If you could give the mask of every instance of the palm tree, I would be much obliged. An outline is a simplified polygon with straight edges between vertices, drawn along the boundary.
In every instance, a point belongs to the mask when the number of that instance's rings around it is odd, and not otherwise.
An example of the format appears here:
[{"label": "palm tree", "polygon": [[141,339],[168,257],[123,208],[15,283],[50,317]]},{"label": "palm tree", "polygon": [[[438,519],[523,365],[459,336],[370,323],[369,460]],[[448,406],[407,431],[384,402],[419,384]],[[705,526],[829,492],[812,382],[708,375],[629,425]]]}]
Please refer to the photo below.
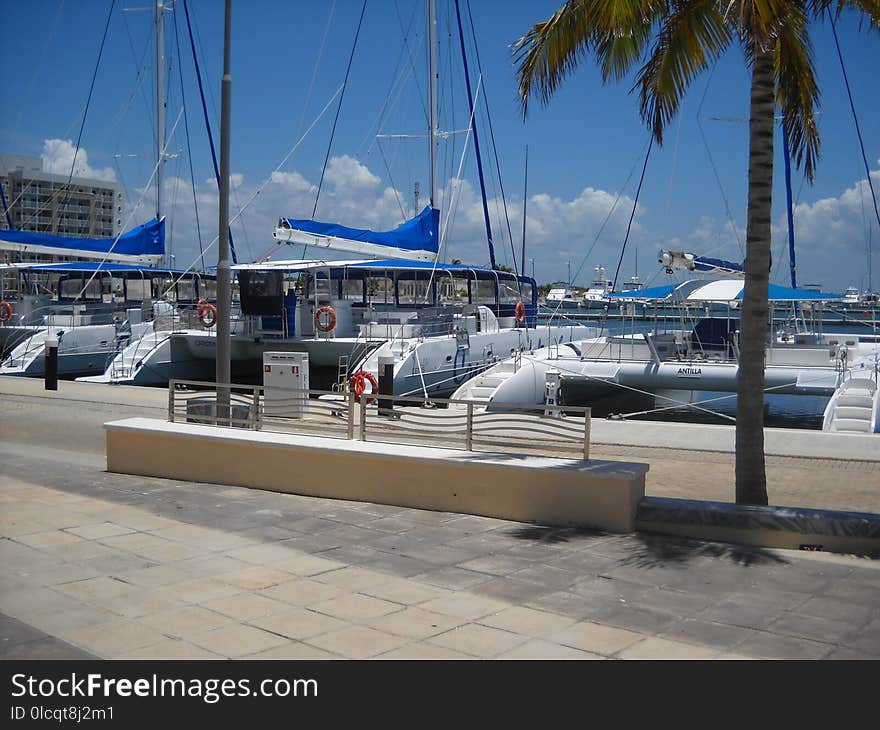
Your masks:
[{"label": "palm tree", "polygon": [[641,115],[657,142],[662,144],[664,128],[674,118],[686,90],[697,75],[712,65],[736,39],[742,48],[747,66],[751,69],[747,233],[744,294],[741,311],[736,440],[736,502],[742,504],[767,504],[763,427],[765,341],[769,325],[768,285],[770,268],[774,114],[777,104],[783,115],[785,131],[796,163],[812,182],[819,153],[819,135],[814,112],[819,96],[813,65],[809,22],[850,7],[875,28],[880,27],[880,0],[635,0],[570,0],[549,19],[535,25],[513,45],[523,114],[527,114],[529,98],[535,94],[546,106],[563,80],[577,67],[583,55],[594,54],[605,80],[620,80],[639,66],[632,91],[639,91]]}]

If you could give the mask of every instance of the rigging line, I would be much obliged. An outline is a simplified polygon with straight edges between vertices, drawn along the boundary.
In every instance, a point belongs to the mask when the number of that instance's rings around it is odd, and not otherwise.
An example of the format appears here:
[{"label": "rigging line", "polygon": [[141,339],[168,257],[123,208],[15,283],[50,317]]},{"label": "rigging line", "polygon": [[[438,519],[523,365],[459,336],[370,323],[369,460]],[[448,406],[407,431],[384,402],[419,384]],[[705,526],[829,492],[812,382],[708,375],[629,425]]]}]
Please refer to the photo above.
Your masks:
[{"label": "rigging line", "polygon": [[[126,16],[124,12],[122,16],[132,56],[137,73],[131,93],[120,112],[114,124],[119,130],[115,145],[115,151],[119,149],[121,139],[124,129],[122,123],[127,116],[132,106],[133,100],[139,90],[145,106],[149,110],[150,105],[146,97],[141,81],[146,65],[146,57],[150,47],[149,37],[144,45],[140,60],[138,61]],[[155,123],[155,114],[146,114],[149,121],[152,138],[156,139]]]},{"label": "rigging line", "polygon": [[[183,4],[192,54],[198,85],[202,107],[204,120],[208,136],[214,170],[218,188],[220,188],[220,175],[216,152],[214,144],[202,80],[190,18],[187,0],[183,0]],[[237,258],[231,228],[229,229],[229,241],[233,264],[237,264]]]},{"label": "rigging line", "polygon": [[157,174],[160,165],[167,151],[168,144],[176,129],[182,115],[182,108],[176,119],[166,140],[165,147],[161,150],[155,165],[148,181],[144,188],[139,201],[133,208],[123,229],[116,236],[112,244],[91,275],[89,279],[74,299],[74,301],[78,301],[83,295],[110,255],[125,231],[130,225],[135,213],[139,210],[153,181]]},{"label": "rigging line", "polygon": [[345,75],[342,86],[342,93],[340,97],[331,131],[331,133],[326,152],[312,213],[312,219],[315,218],[316,213],[324,179],[329,158],[345,93],[349,76],[359,37],[368,0],[364,0],[361,12]]},{"label": "rigging line", "polygon": [[335,14],[336,0],[333,0],[330,10],[319,50],[313,68],[312,76],[309,85],[305,99],[302,112],[297,126],[296,137],[300,136],[311,99],[315,84],[319,67],[322,59],[334,14]]},{"label": "rigging line", "polygon": [[[597,245],[600,238],[611,218],[619,202],[623,196],[623,191],[625,190],[636,171],[641,154],[641,149],[639,155],[635,160],[626,179],[616,195],[611,207],[598,230],[590,247],[582,259],[573,277],[573,281],[578,278],[588,259]],[[646,142],[642,149],[647,149],[648,142]]]},{"label": "rigging line", "polygon": [[182,56],[179,41],[178,19],[176,8],[173,14],[174,24],[175,43],[178,57],[178,73],[181,92],[181,101],[183,109],[184,124],[187,148],[187,154],[191,179],[191,185],[193,196],[193,202],[198,244],[202,263],[202,270],[206,269],[206,263],[204,259],[204,253],[194,175],[192,156],[192,151],[188,120],[187,107],[185,97],[185,91],[182,73]]},{"label": "rigging line", "polygon": [[[481,191],[482,207],[487,236],[490,260],[490,265],[493,270],[497,268],[493,238],[486,196],[486,189],[481,157],[479,147],[479,138],[476,123],[473,127],[475,155],[477,163],[478,175]],[[455,7],[465,80],[469,105],[473,105],[469,71],[466,57],[463,30],[460,16],[459,1],[455,0]]]},{"label": "rigging line", "polygon": [[640,178],[637,188],[630,217],[627,226],[626,232],[612,285],[612,292],[616,289],[620,269],[631,230],[632,224],[637,207],[648,163],[653,145],[654,137],[651,135]]},{"label": "rigging line", "polygon": [[79,130],[70,171],[65,188],[65,195],[61,202],[62,210],[68,199],[69,188],[74,174],[76,161],[79,150],[96,79],[106,41],[107,35],[115,4],[115,0],[111,0],[110,7],[107,16],[101,41],[98,56],[92,76],[90,84],[85,108]]},{"label": "rigging line", "polygon": [[[500,168],[500,163],[498,155],[491,115],[489,109],[488,93],[484,90],[484,105],[495,162],[504,213],[512,254],[514,271],[517,270],[517,261],[510,221]],[[471,29],[471,34],[479,73],[482,74],[481,60],[475,32],[475,27],[472,16],[470,0],[466,0],[466,6]],[[520,292],[521,297],[521,284],[517,279]],[[520,264],[524,271],[525,261]]]},{"label": "rigging line", "polygon": [[393,177],[388,162],[383,149],[381,143],[377,143],[377,147],[386,169],[392,189],[395,194],[395,199],[397,202],[404,220],[407,220],[409,217],[405,211],[400,194],[393,180]]},{"label": "rigging line", "polygon": [[[294,144],[274,170],[269,174],[257,188],[242,208],[230,221],[230,224],[237,221],[242,212],[250,206],[250,205],[263,190],[269,182],[273,181],[274,177],[288,161],[328,110],[337,96],[341,93],[342,88],[341,85],[330,98],[321,111],[315,118],[300,138]],[[215,236],[206,248],[206,252],[219,240],[219,236]],[[188,272],[198,259],[196,259],[187,270]]]},{"label": "rigging line", "polygon": [[[880,210],[878,210],[878,204],[868,163],[865,152],[863,139],[853,98],[849,81],[842,54],[836,29],[836,22],[829,7],[827,11],[830,21],[836,48],[843,76],[854,123],[856,130],[859,143],[862,160],[865,168],[868,185],[871,192],[875,216],[878,224],[878,228],[880,228]],[[870,269],[868,273],[870,280],[871,274]]]},{"label": "rigging line", "polygon": [[[403,46],[410,64],[410,70],[418,93],[417,97],[421,105],[426,125],[428,124],[429,114],[425,100],[425,94],[420,85],[419,80],[420,76],[416,71],[416,66],[412,49],[408,40],[416,15],[416,5],[413,6],[413,11],[409,22],[409,26],[404,30],[398,2],[395,0],[395,11],[399,26],[403,34]],[[424,37],[418,31],[415,36],[419,38]]]},{"label": "rigging line", "polygon": [[699,132],[705,149],[724,204],[727,217],[742,256],[745,257],[745,253],[742,241],[740,239],[738,230],[732,216],[730,205],[725,192],[702,125],[701,119],[703,106],[707,96],[708,90],[718,65],[716,60],[713,66],[706,83],[697,111],[696,119]]},{"label": "rigging line", "polygon": [[471,110],[471,116],[467,135],[463,147],[457,176],[453,184],[453,189],[451,195],[452,199],[447,211],[446,223],[443,227],[438,245],[438,250],[435,256],[428,282],[426,293],[426,301],[435,275],[436,269],[438,263],[446,241],[457,202],[458,196],[461,186],[461,175],[468,149],[468,141],[470,137],[470,128],[473,123],[474,114],[481,90],[482,76],[479,76],[477,84],[474,105]]}]

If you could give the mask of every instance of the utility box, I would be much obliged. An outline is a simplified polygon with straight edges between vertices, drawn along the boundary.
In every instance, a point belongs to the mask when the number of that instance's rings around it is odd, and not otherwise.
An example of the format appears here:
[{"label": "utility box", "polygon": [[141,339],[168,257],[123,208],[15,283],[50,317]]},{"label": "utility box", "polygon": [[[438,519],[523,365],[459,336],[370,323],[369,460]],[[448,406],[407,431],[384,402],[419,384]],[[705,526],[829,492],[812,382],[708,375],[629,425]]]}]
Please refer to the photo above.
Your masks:
[{"label": "utility box", "polygon": [[293,352],[264,352],[263,357],[264,417],[301,418],[305,416],[308,403],[309,375],[309,353]]}]

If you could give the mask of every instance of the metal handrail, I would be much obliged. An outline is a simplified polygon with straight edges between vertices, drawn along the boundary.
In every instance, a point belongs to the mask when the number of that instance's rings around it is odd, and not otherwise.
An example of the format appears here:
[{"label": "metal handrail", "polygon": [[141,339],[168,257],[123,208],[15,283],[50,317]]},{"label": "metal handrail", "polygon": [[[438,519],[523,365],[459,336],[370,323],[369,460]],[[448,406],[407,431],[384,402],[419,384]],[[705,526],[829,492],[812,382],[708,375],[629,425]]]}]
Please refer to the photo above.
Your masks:
[{"label": "metal handrail", "polygon": [[[266,408],[266,388],[260,385],[230,384],[175,379],[168,382],[168,421],[173,422],[179,419],[202,424],[281,432],[312,432],[360,441],[372,440],[421,444],[436,443],[440,439],[460,444],[468,452],[480,446],[534,448],[576,452],[589,460],[591,425],[591,407],[560,406],[549,415],[545,414],[545,406],[532,403],[505,404],[505,411],[485,410],[486,403],[476,400],[431,398],[431,408],[427,408],[423,397],[370,394],[357,399],[354,393],[300,388],[271,388],[271,408]],[[229,411],[218,414],[211,396],[219,387],[230,394]],[[197,408],[190,407],[189,401],[197,401]],[[288,397],[278,398],[279,391]]]}]

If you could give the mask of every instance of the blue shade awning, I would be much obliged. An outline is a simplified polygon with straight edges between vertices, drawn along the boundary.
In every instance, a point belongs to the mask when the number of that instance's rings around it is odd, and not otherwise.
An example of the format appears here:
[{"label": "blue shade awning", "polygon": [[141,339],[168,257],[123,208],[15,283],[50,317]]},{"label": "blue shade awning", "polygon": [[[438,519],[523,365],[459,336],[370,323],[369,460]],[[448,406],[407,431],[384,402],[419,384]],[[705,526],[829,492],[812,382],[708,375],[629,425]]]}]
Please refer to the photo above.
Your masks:
[{"label": "blue shade awning", "polygon": [[96,238],[79,238],[16,230],[0,230],[0,241],[24,247],[40,247],[44,249],[57,249],[58,253],[69,252],[74,256],[76,251],[124,256],[163,256],[165,251],[165,217],[160,220],[152,220],[128,231],[118,237]]},{"label": "blue shade awning", "polygon": [[338,224],[302,219],[282,218],[274,233],[276,239],[313,246],[378,255],[398,254],[402,256],[410,252],[433,258],[438,253],[439,239],[439,211],[427,205],[418,216],[405,222],[392,231],[376,231],[348,227]]}]

